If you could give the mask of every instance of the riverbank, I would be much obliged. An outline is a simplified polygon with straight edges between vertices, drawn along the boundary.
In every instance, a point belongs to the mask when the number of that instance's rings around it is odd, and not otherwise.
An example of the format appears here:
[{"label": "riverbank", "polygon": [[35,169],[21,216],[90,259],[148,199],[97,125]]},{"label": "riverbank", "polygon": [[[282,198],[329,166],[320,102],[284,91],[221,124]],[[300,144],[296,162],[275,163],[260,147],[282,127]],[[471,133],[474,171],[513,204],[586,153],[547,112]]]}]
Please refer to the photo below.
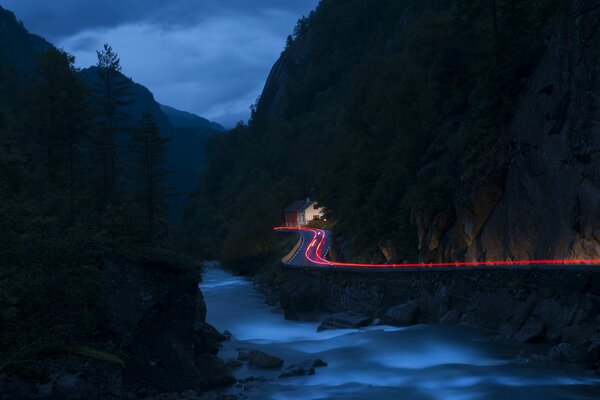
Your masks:
[{"label": "riverbank", "polygon": [[[105,256],[98,278],[98,294],[104,299],[102,312],[104,331],[95,331],[96,337],[75,338],[71,341],[34,342],[0,369],[0,400],[41,399],[134,400],[140,399],[157,400],[173,399],[172,393],[187,393],[186,400],[206,399],[201,393],[235,383],[224,363],[216,355],[224,337],[205,321],[206,305],[197,285],[200,273],[192,273],[174,260],[166,261],[156,258],[147,259],[119,256]],[[52,310],[65,313],[71,310]]]},{"label": "riverbank", "polygon": [[383,271],[348,270],[333,268],[302,268],[280,265],[278,296],[288,318],[296,319],[319,312],[337,313],[349,311],[396,326],[408,326],[418,324],[441,324],[448,325],[467,324],[496,331],[498,339],[515,342],[547,344],[551,349],[535,356],[539,360],[552,360],[583,364],[588,368],[599,369],[600,362],[600,269],[592,267],[560,267],[447,268],[424,270],[406,269]]},{"label": "riverbank", "polygon": [[[497,333],[467,325],[446,326],[421,324],[408,327],[379,325],[354,328],[318,331],[323,316],[316,315],[313,320],[287,320],[282,309],[267,305],[263,294],[250,279],[232,275],[216,266],[206,270],[201,288],[207,305],[207,322],[221,331],[227,330],[233,338],[224,343],[218,357],[232,362],[232,371],[239,382],[226,392],[248,400],[353,399],[388,399],[409,398],[419,400],[499,399],[556,400],[579,399],[595,399],[600,383],[600,378],[576,365],[536,362],[529,357],[547,346],[543,344],[529,343],[522,344],[495,339]],[[285,363],[272,369],[256,368],[239,355],[254,350],[277,356]],[[315,368],[314,374],[282,378],[282,369],[313,359],[325,360],[327,367]]]}]

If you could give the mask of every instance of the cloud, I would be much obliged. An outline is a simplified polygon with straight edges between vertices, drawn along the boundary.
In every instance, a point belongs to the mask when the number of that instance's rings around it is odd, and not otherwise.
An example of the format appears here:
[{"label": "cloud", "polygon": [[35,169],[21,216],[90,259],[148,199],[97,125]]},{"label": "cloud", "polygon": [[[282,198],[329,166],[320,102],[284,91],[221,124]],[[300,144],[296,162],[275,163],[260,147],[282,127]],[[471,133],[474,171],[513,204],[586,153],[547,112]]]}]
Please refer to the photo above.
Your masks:
[{"label": "cloud", "polygon": [[35,0],[0,0],[1,4],[22,19],[29,30],[43,36],[77,57],[77,66],[86,67],[96,62],[95,51],[104,43],[110,43],[120,55],[124,73],[151,89],[159,102],[197,113],[232,127],[237,121],[248,117],[248,108],[260,93],[269,71],[283,48],[286,36],[290,33],[297,19],[317,6],[318,0],[95,0],[57,0],[50,2]]}]

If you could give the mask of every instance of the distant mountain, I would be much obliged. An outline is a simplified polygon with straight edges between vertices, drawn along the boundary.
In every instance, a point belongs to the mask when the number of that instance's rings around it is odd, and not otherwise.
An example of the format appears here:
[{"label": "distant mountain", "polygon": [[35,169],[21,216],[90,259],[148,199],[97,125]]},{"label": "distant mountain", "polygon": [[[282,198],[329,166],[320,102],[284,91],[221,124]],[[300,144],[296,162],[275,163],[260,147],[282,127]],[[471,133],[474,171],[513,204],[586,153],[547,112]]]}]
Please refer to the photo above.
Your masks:
[{"label": "distant mountain", "polygon": [[[214,136],[224,131],[223,127],[191,113],[182,112],[171,107],[158,104],[149,89],[130,79],[130,90],[132,103],[124,108],[123,113],[130,117],[123,123],[126,127],[135,125],[140,118],[143,112],[148,111],[152,114],[160,130],[162,136],[171,138],[167,151],[167,168],[173,172],[170,178],[169,184],[179,195],[173,200],[168,212],[171,222],[179,222],[187,197],[197,185],[197,179],[205,164],[206,159],[204,149],[207,138]],[[80,71],[80,76],[91,87],[98,78],[95,66]],[[162,110],[168,110],[168,114]],[[174,120],[173,115],[177,116]]]},{"label": "distant mountain", "polygon": [[172,125],[177,127],[196,128],[206,128],[217,131],[224,132],[226,129],[221,125],[215,122],[210,121],[193,113],[179,110],[166,105],[159,104],[162,111],[167,117]]},{"label": "distant mountain", "polygon": [[53,47],[50,43],[38,36],[30,33],[26,30],[22,23],[18,21],[13,13],[0,7],[0,65],[7,65],[12,67],[17,71],[24,75],[30,75],[35,69],[37,57],[43,51]]}]

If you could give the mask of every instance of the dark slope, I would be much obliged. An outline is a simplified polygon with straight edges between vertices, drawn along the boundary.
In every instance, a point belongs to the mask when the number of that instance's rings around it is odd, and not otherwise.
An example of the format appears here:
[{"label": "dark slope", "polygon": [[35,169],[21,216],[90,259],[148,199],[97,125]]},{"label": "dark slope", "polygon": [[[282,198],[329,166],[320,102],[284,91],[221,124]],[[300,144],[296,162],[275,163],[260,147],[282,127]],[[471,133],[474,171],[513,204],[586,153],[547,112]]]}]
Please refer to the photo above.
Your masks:
[{"label": "dark slope", "polygon": [[[125,126],[134,126],[140,118],[143,112],[148,111],[152,114],[160,130],[162,136],[171,138],[167,151],[167,168],[173,172],[169,179],[169,185],[178,195],[172,199],[169,215],[171,221],[179,223],[186,198],[193,190],[197,184],[198,177],[205,164],[205,143],[208,138],[223,131],[212,128],[213,124],[219,127],[221,126],[194,115],[198,121],[206,121],[208,126],[200,126],[196,123],[179,124],[180,119],[173,123],[167,114],[163,110],[165,106],[158,104],[149,89],[131,80],[129,89],[131,104],[124,108],[123,113],[128,115],[127,120],[121,123]],[[96,67],[91,67],[80,72],[82,79],[92,86],[97,79],[95,71]],[[169,107],[174,112],[184,113]]]},{"label": "dark slope", "polygon": [[225,131],[225,128],[219,124],[208,120],[190,112],[182,111],[166,105],[161,104],[160,107],[163,112],[168,118],[172,125],[178,127],[201,128],[205,128],[221,132]]},{"label": "dark slope", "polygon": [[598,70],[599,34],[596,28],[600,15],[594,1],[497,1],[497,33],[493,28],[489,1],[325,0],[309,18],[299,23],[294,40],[274,66],[250,124],[212,142],[209,167],[189,212],[195,239],[208,242],[224,260],[248,260],[274,250],[275,239],[268,229],[281,221],[281,210],[292,200],[309,196],[319,199],[328,209],[338,240],[332,251],[336,257],[380,261],[384,255],[395,260],[458,260],[526,258],[599,257],[598,201],[600,194],[597,123],[598,111],[596,95]]},{"label": "dark slope", "polygon": [[0,65],[11,65],[15,70],[24,75],[30,75],[35,69],[36,61],[39,54],[53,46],[41,37],[29,33],[22,24],[18,21],[13,13],[0,7]]}]

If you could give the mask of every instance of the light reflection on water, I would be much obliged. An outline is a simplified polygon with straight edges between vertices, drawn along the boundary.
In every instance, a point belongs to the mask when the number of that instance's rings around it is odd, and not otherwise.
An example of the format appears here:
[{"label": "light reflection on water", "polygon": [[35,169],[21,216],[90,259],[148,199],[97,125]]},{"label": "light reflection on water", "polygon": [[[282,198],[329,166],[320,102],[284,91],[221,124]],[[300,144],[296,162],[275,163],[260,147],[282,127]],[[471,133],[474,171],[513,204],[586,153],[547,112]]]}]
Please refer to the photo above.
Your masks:
[{"label": "light reflection on water", "polygon": [[[287,365],[313,359],[318,357],[328,362],[328,367],[318,369],[314,376],[277,379],[278,371],[258,370],[244,366],[234,371],[237,377],[262,376],[273,378],[271,382],[255,385],[244,393],[250,399],[294,400],[301,399],[366,399],[455,400],[494,399],[505,400],[600,399],[600,379],[591,373],[570,365],[551,365],[531,364],[517,357],[523,346],[491,341],[491,334],[467,327],[419,326],[404,328],[381,326],[359,329],[316,332],[318,324],[311,322],[286,321],[281,313],[273,312],[248,279],[234,276],[216,267],[207,268],[201,288],[208,308],[207,321],[221,331],[229,330],[236,339],[225,343],[220,355],[223,359],[236,358],[238,350],[257,349],[282,357]],[[241,391],[234,388],[233,393]]]}]

